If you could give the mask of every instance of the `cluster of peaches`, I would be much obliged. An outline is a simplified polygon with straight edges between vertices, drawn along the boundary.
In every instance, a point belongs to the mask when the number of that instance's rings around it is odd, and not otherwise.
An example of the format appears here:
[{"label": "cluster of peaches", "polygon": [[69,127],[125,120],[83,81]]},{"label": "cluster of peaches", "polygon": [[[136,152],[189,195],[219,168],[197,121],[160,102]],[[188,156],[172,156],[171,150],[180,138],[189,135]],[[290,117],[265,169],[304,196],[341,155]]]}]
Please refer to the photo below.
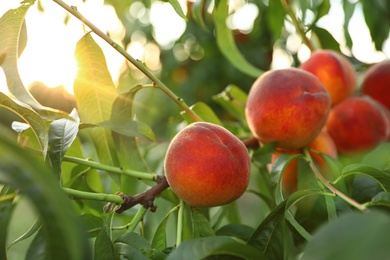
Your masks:
[{"label": "cluster of peaches", "polygon": [[[357,74],[352,64],[343,56],[337,52],[326,50],[314,51],[309,59],[298,68],[271,71],[261,76],[253,85],[249,94],[246,109],[247,122],[252,132],[261,143],[277,142],[277,147],[273,157],[273,161],[283,153],[295,154],[300,152],[304,146],[335,158],[339,155],[351,155],[362,154],[389,140],[390,134],[390,60],[383,61],[372,66],[364,72],[360,83],[358,84]],[[292,192],[296,189],[297,181],[297,160],[290,163],[283,173],[282,185],[287,191]],[[317,153],[311,152],[312,157],[322,171],[326,171],[325,161]]]},{"label": "cluster of peaches", "polygon": [[[314,51],[311,57],[298,68],[292,68],[268,71],[260,76],[251,87],[245,109],[246,121],[251,132],[261,145],[272,142],[276,144],[276,149],[273,155],[273,162],[283,153],[293,154],[302,152],[303,147],[309,148],[313,159],[321,170],[325,171],[326,166],[325,162],[318,152],[334,158],[341,154],[351,154],[364,153],[389,140],[390,134],[390,60],[386,60],[371,67],[365,72],[360,85],[353,65],[339,53],[327,50]],[[168,148],[165,160],[165,175],[172,190],[184,201],[193,207],[211,207],[229,203],[240,197],[246,189],[249,182],[251,161],[247,148],[238,138],[222,127],[211,123],[198,122],[189,125],[178,133],[171,142]],[[288,193],[296,189],[298,178],[297,161],[291,161],[283,173],[282,185]]]}]

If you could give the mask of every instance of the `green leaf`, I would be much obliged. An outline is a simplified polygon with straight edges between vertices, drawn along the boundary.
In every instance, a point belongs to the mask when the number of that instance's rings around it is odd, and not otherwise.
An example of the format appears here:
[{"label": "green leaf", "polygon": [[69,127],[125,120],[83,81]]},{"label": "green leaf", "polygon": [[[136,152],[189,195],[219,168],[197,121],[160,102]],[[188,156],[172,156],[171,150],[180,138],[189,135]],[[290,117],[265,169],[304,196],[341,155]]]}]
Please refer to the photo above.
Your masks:
[{"label": "green leaf", "polygon": [[352,3],[349,1],[343,1],[344,20],[343,28],[344,30],[344,36],[346,40],[346,45],[350,48],[352,48],[352,39],[348,29],[350,21],[354,13],[356,5],[359,2],[353,3]]},{"label": "green leaf", "polygon": [[386,142],[379,145],[374,149],[366,154],[363,158],[361,162],[363,164],[369,165],[383,171],[390,170],[390,142]]},{"label": "green leaf", "polygon": [[316,10],[316,15],[314,21],[313,20],[312,25],[315,25],[318,21],[319,19],[328,14],[328,13],[330,9],[330,0],[322,0],[320,4],[313,10]]},{"label": "green leaf", "polygon": [[89,243],[84,229],[76,216],[73,206],[63,192],[60,187],[58,180],[48,168],[39,160],[34,156],[28,153],[6,137],[4,130],[0,138],[0,182],[7,184],[20,190],[20,193],[29,198],[39,215],[47,235],[47,245],[45,248],[47,255],[53,259],[91,259]]},{"label": "green leaf", "polygon": [[35,236],[30,244],[26,253],[26,259],[24,260],[44,260],[49,258],[47,251],[45,250],[47,246],[48,242],[47,238],[47,234],[43,228],[40,228],[36,236]]},{"label": "green leaf", "polygon": [[390,248],[387,243],[390,239],[390,219],[387,213],[376,211],[371,211],[365,214],[355,212],[347,213],[321,227],[313,236],[304,249],[301,260],[305,260],[314,259],[318,260],[341,259],[352,259],[356,260],[377,259],[386,259],[390,254]]},{"label": "green leaf", "polygon": [[166,235],[166,228],[168,220],[170,215],[177,210],[178,210],[179,206],[179,205],[170,210],[165,217],[160,223],[157,228],[154,234],[152,241],[152,246],[153,248],[158,250],[162,250],[166,249],[167,245],[166,240],[167,240]]},{"label": "green leaf", "polygon": [[8,247],[9,248],[18,243],[27,239],[33,235],[37,232],[38,232],[42,225],[41,221],[38,218],[33,224],[29,230],[13,241]]},{"label": "green leaf", "polygon": [[203,29],[205,29],[207,28],[204,15],[207,8],[207,1],[205,0],[196,0],[193,4],[191,11],[190,9],[193,18],[196,23],[200,25]]},{"label": "green leaf", "polygon": [[281,3],[281,1],[269,1],[269,4],[267,14],[267,24],[269,28],[272,33],[273,39],[274,42],[280,39],[280,38],[284,25],[286,13]]},{"label": "green leaf", "polygon": [[77,110],[74,109],[70,115],[74,120],[66,119],[59,119],[54,121],[50,124],[49,133],[49,147],[48,156],[50,160],[52,166],[55,171],[60,175],[61,171],[61,166],[62,160],[66,152],[70,146],[76,138],[78,133],[80,119],[77,113]]},{"label": "green leaf", "polygon": [[337,181],[346,177],[357,174],[362,174],[370,177],[377,181],[384,191],[390,191],[390,173],[385,171],[378,170],[378,169],[368,165],[362,164],[352,164],[343,168],[342,173],[340,177]]},{"label": "green leaf", "polygon": [[120,259],[131,259],[144,260],[148,260],[149,258],[144,255],[141,251],[134,247],[128,244],[118,242],[114,244],[115,252],[119,255]]},{"label": "green leaf", "polygon": [[248,241],[252,234],[253,234],[254,230],[252,227],[246,225],[240,224],[229,224],[222,227],[216,231],[216,235],[219,236],[224,236],[235,237],[244,241]]},{"label": "green leaf", "polygon": [[205,237],[192,240],[187,240],[182,243],[178,248],[169,255],[168,254],[167,260],[185,259],[199,260],[204,259],[209,256],[218,255],[226,255],[239,257],[243,259],[254,259],[258,260],[265,259],[262,253],[251,246],[242,243],[235,239],[231,237],[221,236],[217,236],[213,237]]},{"label": "green leaf", "polygon": [[113,243],[112,242],[105,228],[102,228],[98,234],[95,241],[94,248],[94,260],[117,260],[118,258],[115,252]]},{"label": "green leaf", "polygon": [[389,207],[390,207],[390,192],[381,192],[374,196],[369,204],[370,206],[375,205],[383,205]]},{"label": "green leaf", "polygon": [[[76,46],[75,55],[79,68],[74,84],[74,91],[81,122],[86,123],[96,124],[110,119],[112,106],[117,95],[115,89],[111,76],[108,70],[103,52],[93,39],[89,33],[80,39]],[[104,164],[117,166],[119,164],[113,140],[109,130],[98,128],[86,129],[93,142],[100,162]],[[110,175],[119,184],[121,179],[116,175]]]},{"label": "green leaf", "polygon": [[32,96],[27,90],[23,84],[18,71],[18,58],[22,52],[27,41],[27,32],[25,22],[25,16],[28,10],[33,3],[33,1],[26,1],[21,4],[19,8],[8,10],[0,19],[0,54],[3,58],[1,65],[5,74],[9,91],[17,98],[33,107],[42,107]]},{"label": "green leaf", "polygon": [[234,85],[230,85],[225,88],[225,90],[217,95],[216,95],[211,98],[222,107],[223,107],[225,111],[226,111],[237,120],[241,120],[240,121],[244,120],[245,116],[245,106],[247,99],[247,93],[242,90],[236,86]]},{"label": "green leaf", "polygon": [[255,78],[259,77],[263,72],[263,71],[257,68],[247,61],[241,53],[235,43],[232,33],[226,24],[226,20],[228,16],[228,0],[221,0],[216,3],[212,13],[213,18],[215,26],[218,47],[223,54],[230,62],[235,68],[244,73]]},{"label": "green leaf", "polygon": [[[221,121],[220,121],[218,117],[215,113],[208,105],[203,102],[197,102],[197,103],[190,107],[190,109],[194,111],[195,113],[201,117],[203,121],[213,123],[219,125],[223,125]],[[187,113],[183,112],[182,115],[188,123],[194,122],[194,121]]]},{"label": "green leaf", "polygon": [[0,106],[1,106],[11,111],[21,117],[26,123],[30,125],[32,130],[38,141],[43,155],[45,156],[47,152],[48,146],[48,133],[45,121],[33,110],[29,107],[23,104],[13,100],[2,92],[0,92]]},{"label": "green leaf", "polygon": [[184,13],[179,2],[176,0],[168,0],[169,2],[172,6],[178,15],[182,18],[187,21],[187,18]]},{"label": "green leaf", "polygon": [[341,52],[340,49],[340,45],[330,33],[325,29],[315,26],[313,26],[312,30],[318,38],[321,45],[321,48],[324,49],[335,50],[333,51]]},{"label": "green leaf", "polygon": [[195,238],[204,237],[215,236],[215,233],[211,226],[210,222],[209,221],[202,212],[195,208],[191,208],[191,218],[193,233],[193,237]]},{"label": "green leaf", "polygon": [[376,50],[381,50],[385,41],[389,37],[390,23],[389,17],[390,9],[390,4],[386,1],[381,0],[377,1],[363,0],[360,2],[362,3],[364,18],[367,25],[369,29],[372,40],[374,42]]},{"label": "green leaf", "polygon": [[151,249],[151,246],[147,240],[138,234],[133,232],[129,232],[124,234],[123,235],[116,239],[114,243],[122,243],[130,245],[138,249]]},{"label": "green leaf", "polygon": [[96,237],[99,233],[102,228],[104,223],[102,218],[95,216],[91,214],[83,214],[85,215],[81,215],[80,217],[84,224],[91,238],[92,237]]},{"label": "green leaf", "polygon": [[4,196],[14,193],[14,189],[11,188],[7,186],[5,186],[1,189],[0,198],[0,211],[0,230],[2,230],[2,232],[0,232],[0,258],[3,259],[7,259],[7,238],[8,228],[12,217],[13,209],[14,211],[16,205],[14,202],[14,196],[12,196],[8,199],[3,200]]}]

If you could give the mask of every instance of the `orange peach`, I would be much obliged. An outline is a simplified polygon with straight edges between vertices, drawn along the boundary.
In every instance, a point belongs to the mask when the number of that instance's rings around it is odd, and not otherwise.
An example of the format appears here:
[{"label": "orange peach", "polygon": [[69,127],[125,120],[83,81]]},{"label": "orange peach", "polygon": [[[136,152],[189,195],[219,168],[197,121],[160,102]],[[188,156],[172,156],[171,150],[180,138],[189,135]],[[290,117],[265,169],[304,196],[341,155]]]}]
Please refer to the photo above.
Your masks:
[{"label": "orange peach", "polygon": [[337,52],[329,50],[318,50],[313,52],[309,59],[301,64],[300,68],[309,72],[317,76],[327,89],[330,94],[332,102],[332,106],[340,102],[354,93],[356,89],[357,81],[357,76],[354,68],[349,60]]},{"label": "orange peach", "polygon": [[172,140],[168,148],[164,165],[167,180],[172,190],[185,202],[194,207],[210,207],[222,205],[232,202],[241,196],[246,189],[249,181],[250,173],[250,158],[246,147],[239,139],[223,127],[214,124],[202,122],[197,122],[189,125],[179,132]]},{"label": "orange peach", "polygon": [[[329,173],[329,169],[325,161],[322,156],[317,153],[318,152],[325,154],[337,160],[338,155],[337,150],[335,144],[333,140],[327,132],[323,130],[308,146],[310,150],[310,154],[317,165],[321,173],[326,177]],[[298,160],[294,159],[288,164],[283,173],[282,180],[282,185],[285,190],[290,193],[296,191],[298,182]],[[278,157],[284,153],[291,154],[297,154],[303,152],[300,150],[276,150],[272,155],[272,163],[274,163]]]},{"label": "orange peach", "polygon": [[336,145],[338,152],[344,154],[356,154],[368,151],[374,148],[379,144],[386,141],[390,132],[390,125],[385,108],[379,103],[373,99],[367,96],[362,97],[352,97],[348,98],[332,108],[329,118],[326,124],[326,129],[334,141]]},{"label": "orange peach", "polygon": [[361,87],[361,91],[363,94],[368,95],[382,104],[390,110],[390,60],[385,60],[370,67],[363,75]]},{"label": "orange peach", "polygon": [[255,81],[251,88],[249,93],[245,110],[246,120],[249,128],[254,136],[262,143],[277,142],[278,147],[286,149],[296,149],[301,148],[309,144],[319,133],[323,127],[330,111],[331,103],[329,94],[321,82],[313,75],[305,71],[295,68],[290,68],[266,72]]}]

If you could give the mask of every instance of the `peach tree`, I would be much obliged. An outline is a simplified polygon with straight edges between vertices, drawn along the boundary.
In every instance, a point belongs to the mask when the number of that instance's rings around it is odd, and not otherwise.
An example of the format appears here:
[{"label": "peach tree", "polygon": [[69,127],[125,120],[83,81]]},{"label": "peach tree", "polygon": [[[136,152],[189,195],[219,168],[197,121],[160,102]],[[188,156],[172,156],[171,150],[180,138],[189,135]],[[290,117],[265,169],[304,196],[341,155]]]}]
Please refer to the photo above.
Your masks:
[{"label": "peach tree", "polygon": [[[390,105],[384,97],[390,97],[389,65],[373,80],[381,82],[381,90],[375,89],[378,84],[370,84],[366,72],[371,65],[356,58],[351,51],[354,43],[348,31],[354,11],[360,8],[376,50],[382,52],[389,35],[390,4],[386,1],[342,1],[344,42],[337,39],[319,23],[337,3],[329,0],[311,1],[291,0],[247,1],[240,4],[256,6],[258,11],[251,30],[240,30],[229,24],[236,11],[233,2],[224,0],[167,1],[186,24],[185,32],[169,48],[160,46],[154,39],[153,26],[137,12],[130,12],[132,5],[138,4],[146,15],[155,1],[104,0],[105,4],[113,7],[124,28],[121,42],[116,42],[89,19],[83,9],[62,0],[24,0],[15,8],[6,11],[0,19],[0,61],[6,80],[7,93],[0,92],[1,121],[0,154],[0,259],[332,259],[386,259],[390,253],[387,243],[390,237]],[[269,139],[257,136],[248,125],[246,113],[252,117],[265,116],[269,109],[248,112],[247,99],[253,82],[275,69],[271,67],[281,50],[297,72],[302,62],[297,49],[293,50],[288,45],[291,35],[300,36],[300,45],[311,53],[320,50],[332,51],[346,60],[336,73],[326,70],[325,61],[321,61],[319,67],[326,80],[339,77],[344,66],[351,66],[356,74],[355,90],[343,98],[364,98],[375,104],[376,124],[370,124],[373,117],[361,120],[355,110],[348,114],[351,119],[336,134],[343,133],[352,145],[367,141],[362,134],[353,135],[349,133],[371,133],[369,148],[344,154],[336,140],[328,151],[321,143],[313,143],[326,129],[326,122],[334,107],[327,94],[326,109],[316,118],[303,117],[316,108],[307,103],[301,103],[298,114],[289,113],[292,108],[282,76],[286,74],[282,69],[278,78],[269,84],[279,84],[282,90],[271,98],[260,96],[256,103],[251,96],[251,108],[259,103],[271,106],[276,111],[283,107],[287,114],[271,113],[272,124],[267,126],[261,118],[256,124],[260,133],[266,127],[275,135],[291,131],[287,122],[321,121],[304,144],[295,145],[295,140],[306,134],[297,128],[293,138],[282,147],[278,136]],[[51,97],[44,91],[39,98],[25,86],[17,62],[28,44],[28,21],[24,18],[33,7],[47,15],[52,8],[63,10],[65,24],[72,18],[86,31],[73,48],[78,67],[73,86],[73,105],[65,109],[55,106],[66,101],[60,98],[48,105]],[[125,48],[132,40],[132,34],[143,31],[145,41],[158,47],[159,68],[152,68],[147,62],[134,58]],[[124,66],[117,81],[113,80],[101,45],[110,46],[116,55],[123,58]],[[187,139],[182,132],[196,123],[215,130],[192,133]],[[330,89],[323,78],[310,75],[309,79],[320,85],[320,93]],[[170,180],[165,174],[168,168],[176,180]],[[361,78],[365,82],[364,93],[360,91]],[[169,146],[182,134],[174,149]],[[371,90],[381,98],[368,97]],[[332,91],[337,95],[337,89],[331,84]],[[295,151],[280,148],[290,148],[291,142]]]}]

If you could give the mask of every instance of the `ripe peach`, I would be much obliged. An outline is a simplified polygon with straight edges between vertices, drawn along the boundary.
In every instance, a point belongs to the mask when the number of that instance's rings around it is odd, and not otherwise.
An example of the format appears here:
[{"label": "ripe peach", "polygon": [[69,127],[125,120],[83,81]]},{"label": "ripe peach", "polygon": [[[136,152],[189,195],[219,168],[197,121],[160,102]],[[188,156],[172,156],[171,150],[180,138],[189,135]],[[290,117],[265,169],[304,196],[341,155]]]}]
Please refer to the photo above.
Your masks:
[{"label": "ripe peach", "polygon": [[309,59],[301,64],[300,68],[309,72],[317,76],[327,89],[330,94],[332,102],[332,106],[340,102],[354,93],[356,89],[357,81],[357,76],[353,66],[345,57],[335,51],[327,50],[318,50],[313,52]]},{"label": "ripe peach", "polygon": [[326,124],[326,129],[334,141],[336,145],[338,152],[344,154],[351,154],[365,152],[374,148],[379,144],[386,141],[390,132],[390,127],[386,112],[384,107],[373,99],[367,96],[362,97],[352,97],[348,98],[332,108],[329,118]]},{"label": "ripe peach", "polygon": [[165,160],[165,172],[168,183],[174,192],[184,201],[190,205],[196,207],[210,207],[217,206],[229,203],[240,197],[244,192],[248,185],[250,174],[250,158],[246,147],[239,139],[223,127],[214,124],[202,122],[197,122],[189,125],[179,132],[172,140],[168,148]]},{"label": "ripe peach", "polygon": [[366,95],[368,95],[382,104],[390,110],[390,60],[386,60],[372,66],[364,73],[361,86],[361,92]]},{"label": "ripe peach", "polygon": [[329,94],[321,82],[313,75],[305,71],[295,68],[289,68],[266,72],[255,81],[249,92],[245,111],[247,123],[253,135],[262,143],[277,142],[277,147],[288,149],[297,149],[307,145],[318,135],[325,123],[329,113],[331,104]]},{"label": "ripe peach", "polygon": [[[325,154],[336,159],[338,155],[337,150],[335,144],[333,140],[327,132],[323,130],[308,146],[310,150],[310,154],[315,162],[319,168],[320,172],[325,176],[329,175],[329,170],[325,161],[317,152]],[[297,188],[298,180],[298,160],[294,159],[288,164],[283,173],[282,180],[282,185],[285,190],[290,193],[294,192]],[[300,150],[276,150],[272,155],[272,163],[274,163],[278,157],[284,153],[291,154],[297,154],[303,152]]]}]

